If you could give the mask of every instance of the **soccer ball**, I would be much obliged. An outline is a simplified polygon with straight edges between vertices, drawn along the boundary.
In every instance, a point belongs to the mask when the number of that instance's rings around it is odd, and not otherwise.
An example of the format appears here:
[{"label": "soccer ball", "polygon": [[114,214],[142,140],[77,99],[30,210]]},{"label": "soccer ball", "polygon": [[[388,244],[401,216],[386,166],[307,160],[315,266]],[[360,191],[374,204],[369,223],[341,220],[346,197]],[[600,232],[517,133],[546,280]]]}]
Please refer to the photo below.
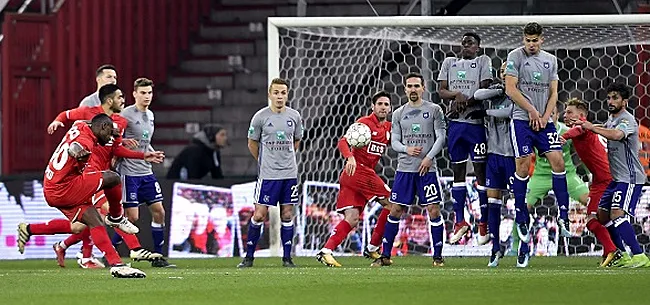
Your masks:
[{"label": "soccer ball", "polygon": [[362,123],[354,122],[348,129],[345,135],[346,140],[351,147],[358,148],[366,146],[370,143],[371,139],[371,132],[370,128],[366,125]]}]

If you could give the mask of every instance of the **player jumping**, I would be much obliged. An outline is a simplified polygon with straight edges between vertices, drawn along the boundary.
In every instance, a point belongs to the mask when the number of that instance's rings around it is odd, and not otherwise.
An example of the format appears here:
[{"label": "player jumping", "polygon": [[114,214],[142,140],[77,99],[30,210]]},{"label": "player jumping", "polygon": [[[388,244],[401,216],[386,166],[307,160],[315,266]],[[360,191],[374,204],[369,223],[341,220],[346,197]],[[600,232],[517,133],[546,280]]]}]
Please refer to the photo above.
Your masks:
[{"label": "player jumping", "polygon": [[445,144],[446,134],[444,114],[441,107],[431,102],[422,100],[425,88],[423,75],[415,73],[410,73],[405,76],[405,92],[409,102],[398,108],[393,114],[392,119],[391,146],[398,154],[398,163],[391,195],[392,207],[387,221],[382,244],[382,256],[373,262],[372,266],[390,266],[392,262],[390,258],[393,244],[398,231],[401,217],[405,210],[412,205],[416,195],[419,200],[419,204],[426,207],[429,218],[432,245],[433,267],[444,267],[444,261],[442,257],[444,222],[441,216],[440,207],[442,200],[442,189],[439,182],[435,156],[441,152]]},{"label": "player jumping", "polygon": [[607,153],[610,171],[613,181],[609,183],[603,194],[599,204],[598,218],[608,229],[613,242],[619,249],[624,250],[623,242],[631,249],[632,258],[625,252],[622,259],[614,261],[613,265],[633,268],[640,267],[650,267],[650,260],[644,253],[636,238],[635,230],[629,221],[628,215],[634,217],[636,208],[641,196],[643,186],[647,179],[638,156],[641,147],[638,132],[638,124],[632,114],[628,112],[626,108],[630,94],[630,90],[626,85],[618,83],[608,85],[607,93],[608,110],[610,114],[608,120],[603,127],[594,125],[587,121],[577,120],[571,121],[576,125],[607,138]]},{"label": "player jumping", "polygon": [[[390,139],[391,123],[387,121],[387,117],[391,110],[390,92],[380,91],[372,95],[372,111],[370,115],[359,118],[357,122],[367,125],[371,131],[371,143],[364,147],[350,149],[345,137],[341,137],[337,146],[342,155],[347,161],[339,179],[340,189],[337,197],[336,210],[344,215],[344,219],[338,224],[322,249],[316,256],[317,260],[328,267],[341,267],[331,253],[347,238],[352,229],[358,225],[360,215],[368,202],[376,200],[384,207],[380,215],[374,231],[371,243],[375,248],[365,250],[366,256],[375,259],[379,258],[377,250],[389,212],[388,205],[389,188],[377,174],[375,168],[379,160],[385,153]],[[392,247],[392,243],[388,248],[389,254]]]},{"label": "player jumping", "polygon": [[[488,202],[485,187],[485,164],[487,148],[485,127],[482,120],[466,118],[468,113],[481,108],[481,103],[473,98],[474,92],[480,88],[487,88],[492,79],[490,58],[485,55],[477,56],[480,46],[480,37],[474,33],[465,33],[462,38],[461,44],[462,48],[461,57],[449,57],[444,60],[438,77],[440,84],[439,94],[442,99],[450,101],[449,121],[447,145],[454,177],[452,189],[453,206],[455,215],[454,233],[449,239],[449,243],[455,243],[462,238],[469,229],[469,225],[465,220],[464,213],[467,193],[466,182],[466,172],[468,155],[471,159],[478,182],[478,187],[481,215],[487,215]],[[487,227],[485,219],[481,219],[480,226]]]},{"label": "player jumping", "polygon": [[[524,27],[523,34],[524,47],[517,48],[509,53],[507,58],[505,83],[506,87],[506,93],[515,103],[512,114],[511,129],[512,140],[516,161],[516,172],[513,181],[513,189],[516,213],[515,218],[520,239],[526,244],[530,239],[529,228],[529,215],[526,203],[526,193],[528,181],[528,173],[534,148],[544,157],[548,159],[552,169],[552,185],[559,207],[559,218],[558,222],[564,235],[568,237],[569,228],[568,211],[569,199],[564,161],[562,157],[560,140],[551,116],[557,102],[558,74],[557,58],[553,55],[540,49],[543,41],[542,26],[535,22],[531,22]],[[519,251],[517,265],[527,267],[529,255],[528,251]]]},{"label": "player jumping", "polygon": [[281,240],[283,247],[283,256],[282,261],[284,267],[295,267],[291,257],[294,232],[293,215],[294,205],[298,203],[298,193],[296,152],[299,147],[303,130],[301,117],[299,112],[286,106],[288,95],[288,82],[277,77],[271,81],[268,91],[269,106],[262,108],[253,116],[248,133],[248,147],[251,154],[258,161],[258,179],[254,194],[255,210],[249,224],[246,246],[247,251],[246,256],[237,268],[253,267],[254,255],[260,236],[263,223],[267,216],[269,207],[280,204],[281,216]]}]

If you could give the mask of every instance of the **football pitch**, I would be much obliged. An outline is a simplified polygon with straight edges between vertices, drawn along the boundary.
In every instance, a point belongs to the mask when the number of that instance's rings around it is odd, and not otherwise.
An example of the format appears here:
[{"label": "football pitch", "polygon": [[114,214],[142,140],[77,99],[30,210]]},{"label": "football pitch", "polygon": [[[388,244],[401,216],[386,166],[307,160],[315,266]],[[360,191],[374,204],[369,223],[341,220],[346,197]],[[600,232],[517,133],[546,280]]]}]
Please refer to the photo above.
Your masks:
[{"label": "football pitch", "polygon": [[108,269],[86,270],[78,268],[73,260],[66,261],[67,268],[59,268],[53,260],[0,261],[0,303],[21,305],[32,304],[120,304],[212,304],[373,304],[566,304],[650,304],[647,287],[650,282],[650,268],[628,269],[603,269],[597,267],[598,257],[539,257],[531,259],[530,268],[516,269],[514,257],[505,257],[497,269],[486,268],[487,258],[447,258],[445,267],[433,268],[429,257],[410,256],[394,258],[395,266],[379,268],[369,268],[370,261],[360,257],[346,257],[339,259],[344,268],[326,268],[311,258],[297,258],[293,261],[301,267],[292,269],[283,268],[279,258],[257,258],[253,268],[241,270],[235,268],[240,259],[172,259],[178,269],[154,269],[144,262],[133,263],[133,267],[144,269],[147,279],[118,279],[110,277]]}]

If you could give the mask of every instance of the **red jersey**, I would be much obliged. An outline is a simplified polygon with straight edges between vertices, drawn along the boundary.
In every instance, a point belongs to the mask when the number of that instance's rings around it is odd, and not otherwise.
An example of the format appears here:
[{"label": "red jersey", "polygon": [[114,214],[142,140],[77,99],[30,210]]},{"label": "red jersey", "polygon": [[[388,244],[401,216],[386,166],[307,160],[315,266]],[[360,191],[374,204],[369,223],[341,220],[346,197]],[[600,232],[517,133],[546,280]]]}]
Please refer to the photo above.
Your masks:
[{"label": "red jersey", "polygon": [[[144,159],[144,153],[130,150],[122,146],[122,135],[128,123],[125,118],[117,114],[113,114],[111,117],[115,124],[115,126],[119,131],[120,136],[113,138],[115,139],[104,146],[96,146],[92,153],[88,164],[96,170],[108,170],[110,167],[111,161],[114,156],[124,158]],[[65,124],[79,120],[90,120],[96,115],[105,113],[101,105],[100,106],[90,107],[80,107],[62,112],[54,119]]]},{"label": "red jersey", "polygon": [[356,163],[367,167],[374,170],[379,160],[387,150],[387,146],[390,142],[391,122],[385,121],[381,123],[375,114],[371,114],[360,118],[356,121],[367,125],[371,131],[371,141],[367,146],[359,148],[353,148],[351,149],[344,136],[340,139],[337,146],[343,157],[347,158],[354,155]]},{"label": "red jersey", "polygon": [[607,154],[605,149],[606,143],[602,142],[600,137],[596,133],[586,130],[580,126],[574,126],[562,135],[563,138],[567,140],[573,140],[573,145],[579,157],[588,169],[593,175],[592,183],[611,181],[612,177],[611,176]]},{"label": "red jersey", "polygon": [[84,166],[84,162],[80,162],[69,155],[68,150],[71,144],[75,142],[79,144],[85,149],[92,152],[97,145],[97,139],[86,122],[78,121],[68,131],[63,138],[61,142],[54,152],[45,171],[44,182],[44,191],[50,193],[54,194],[62,189],[61,185],[70,181],[74,178],[82,174]]}]

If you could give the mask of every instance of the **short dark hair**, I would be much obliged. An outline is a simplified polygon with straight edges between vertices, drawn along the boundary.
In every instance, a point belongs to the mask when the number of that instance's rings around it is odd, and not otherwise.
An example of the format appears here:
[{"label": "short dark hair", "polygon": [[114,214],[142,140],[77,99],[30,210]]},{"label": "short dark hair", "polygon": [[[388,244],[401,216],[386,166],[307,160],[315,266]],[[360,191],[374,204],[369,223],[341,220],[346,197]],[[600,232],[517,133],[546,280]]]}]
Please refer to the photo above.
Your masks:
[{"label": "short dark hair", "polygon": [[539,23],[535,22],[530,22],[526,24],[523,29],[524,35],[542,35],[543,29],[543,28]]},{"label": "short dark hair", "polygon": [[391,99],[391,95],[388,91],[382,90],[373,94],[371,98],[373,105],[376,104],[377,100],[382,97],[385,97],[389,99],[389,100]]},{"label": "short dark hair", "polygon": [[134,81],[134,91],[135,91],[140,87],[145,87],[149,86],[153,87],[153,85],[154,85],[152,80],[142,77],[143,78],[139,78]]},{"label": "short dark hair", "polygon": [[116,71],[116,69],[113,65],[109,64],[104,64],[100,66],[99,66],[96,71],[96,76],[98,77],[102,75],[104,70],[111,70]]},{"label": "short dark hair", "polygon": [[464,36],[461,37],[465,37],[467,36],[472,37],[477,41],[477,45],[481,46],[480,45],[481,39],[479,35],[473,32],[468,32],[462,35]]},{"label": "short dark hair", "polygon": [[625,101],[625,99],[629,99],[631,95],[631,92],[630,87],[623,83],[618,82],[620,83],[611,83],[607,88],[607,94],[611,93],[612,92],[617,92]]},{"label": "short dark hair", "polygon": [[270,92],[272,85],[285,85],[289,90],[289,85],[287,81],[285,79],[279,78],[275,78],[273,79],[272,79],[270,84],[269,87],[269,92]]},{"label": "short dark hair", "polygon": [[121,90],[120,89],[117,85],[113,84],[106,84],[99,89],[99,93],[98,93],[101,103],[104,104],[109,97],[113,97],[113,96],[117,90]]},{"label": "short dark hair", "polygon": [[578,98],[571,98],[566,102],[566,106],[574,106],[578,109],[584,112],[587,114],[589,109],[587,103],[583,101]]},{"label": "short dark hair", "polygon": [[424,77],[419,73],[414,72],[410,72],[404,76],[404,81],[406,84],[406,80],[410,78],[419,78],[421,81],[421,85],[424,86]]},{"label": "short dark hair", "polygon": [[95,115],[91,120],[91,126],[98,126],[104,124],[113,124],[113,119],[112,121],[111,117],[104,113],[102,113]]}]

